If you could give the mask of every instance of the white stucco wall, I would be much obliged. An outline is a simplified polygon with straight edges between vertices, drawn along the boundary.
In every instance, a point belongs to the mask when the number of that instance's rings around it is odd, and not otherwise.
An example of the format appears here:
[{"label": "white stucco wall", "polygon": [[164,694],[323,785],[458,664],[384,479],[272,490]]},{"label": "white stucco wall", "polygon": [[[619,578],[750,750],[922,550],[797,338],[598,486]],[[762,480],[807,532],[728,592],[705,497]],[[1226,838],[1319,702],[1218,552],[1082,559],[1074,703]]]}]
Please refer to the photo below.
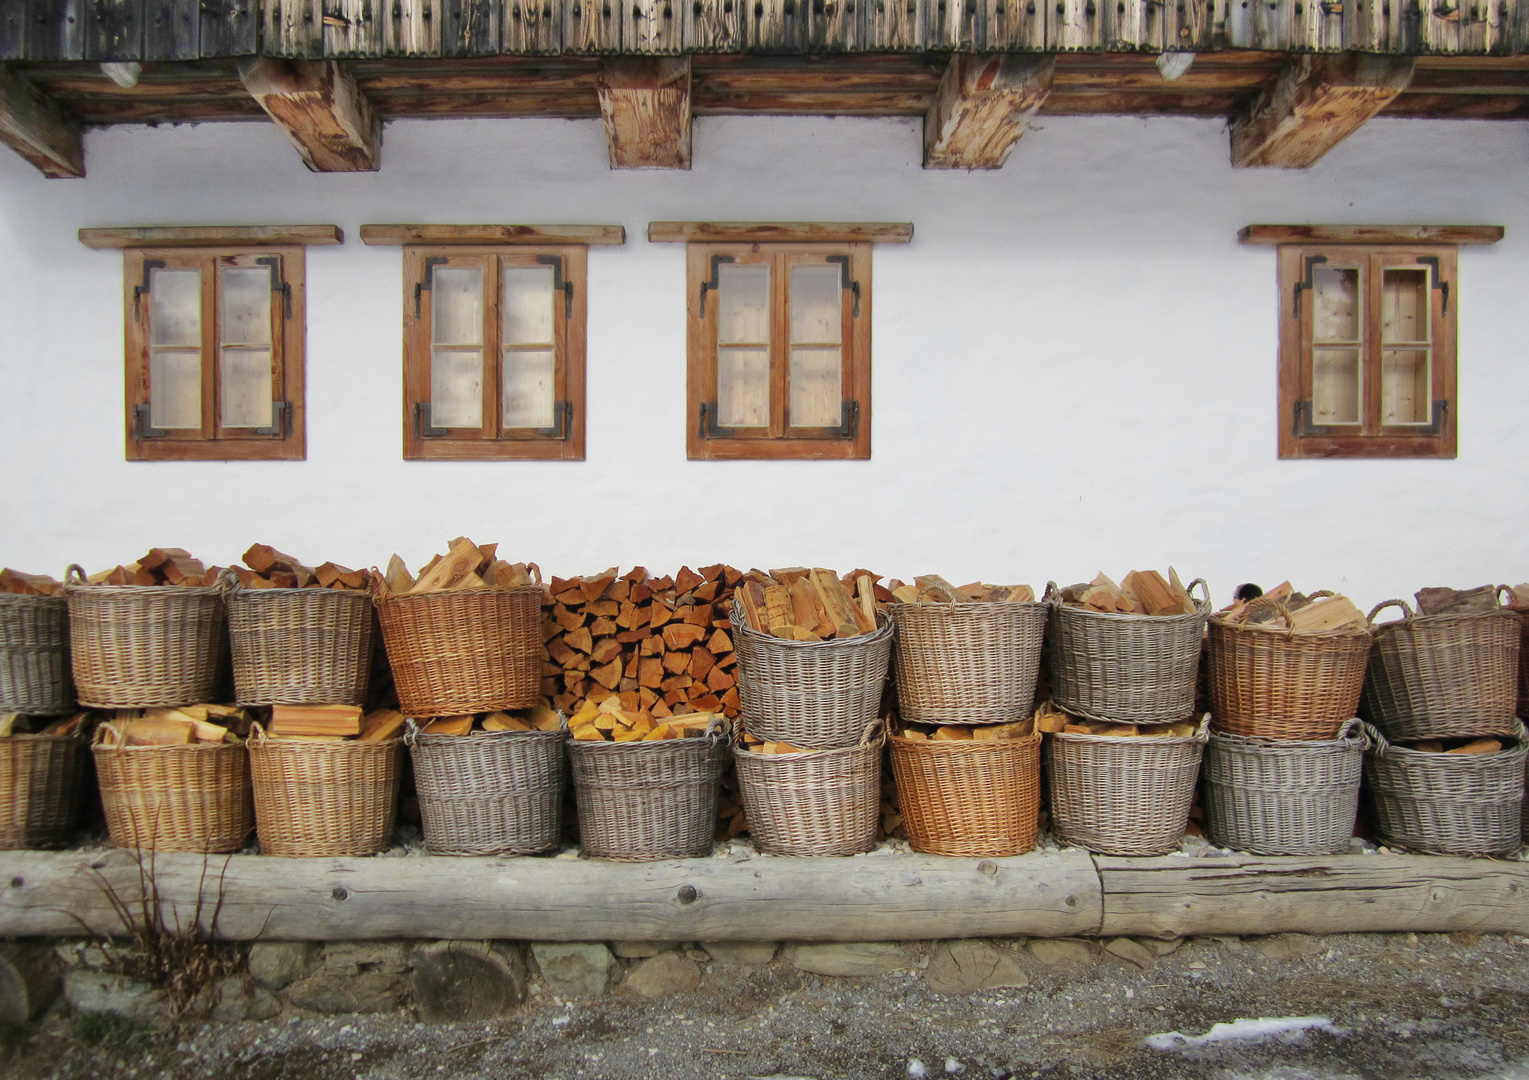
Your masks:
[{"label": "white stucco wall", "polygon": [[[1003,171],[967,174],[921,170],[917,121],[717,118],[697,121],[692,172],[609,172],[598,121],[442,121],[389,124],[380,174],[313,176],[270,124],[108,129],[87,135],[88,180],[48,182],[13,154],[0,154],[0,294],[8,303],[0,345],[0,564],[59,574],[70,560],[98,569],[168,543],[225,564],[256,539],[309,559],[374,564],[396,549],[414,567],[461,532],[562,575],[639,562],[658,569],[723,560],[742,566],[815,565],[1041,584],[1169,564],[1209,579],[1219,604],[1240,580],[1340,588],[1366,604],[1424,586],[1529,580],[1524,437],[1529,428],[1529,124],[1374,121],[1309,171],[1232,171],[1221,121],[1049,118],[1023,140]],[[651,219],[910,220],[916,239],[874,254],[874,458],[854,463],[690,463],[684,457],[685,284],[683,246],[647,244],[644,226]],[[400,251],[359,244],[362,222],[621,222],[629,244],[590,251],[587,461],[580,463],[406,463],[400,459]],[[348,242],[308,252],[308,460],[295,463],[128,463],[123,460],[121,256],[77,243],[82,225],[338,223]],[[1277,461],[1275,253],[1236,244],[1236,230],[1249,222],[1502,223],[1509,237],[1496,247],[1462,249],[1459,278],[1459,459],[1451,461]]]}]

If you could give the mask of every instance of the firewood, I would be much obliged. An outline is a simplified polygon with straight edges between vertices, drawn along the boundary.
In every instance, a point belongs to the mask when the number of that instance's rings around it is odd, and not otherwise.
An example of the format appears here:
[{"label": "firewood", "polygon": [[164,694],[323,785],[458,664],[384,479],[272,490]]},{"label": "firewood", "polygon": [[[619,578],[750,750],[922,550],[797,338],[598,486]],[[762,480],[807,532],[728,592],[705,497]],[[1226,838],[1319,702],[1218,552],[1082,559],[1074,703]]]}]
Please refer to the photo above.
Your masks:
[{"label": "firewood", "polygon": [[421,735],[441,735],[462,736],[471,733],[474,720],[473,715],[457,715],[432,719],[421,725],[420,730]]},{"label": "firewood", "polygon": [[0,570],[0,593],[33,596],[53,596],[62,594],[62,584],[51,577],[39,574],[29,574],[6,568]]},{"label": "firewood", "polygon": [[423,571],[410,592],[415,594],[446,590],[460,582],[470,574],[474,574],[484,558],[479,548],[470,540],[464,537],[454,541],[448,553],[427,570]]},{"label": "firewood", "polygon": [[1495,610],[1498,605],[1498,587],[1490,584],[1466,590],[1457,590],[1445,587],[1432,587],[1419,590],[1415,595],[1419,614],[1426,615],[1475,613]]},{"label": "firewood", "polygon": [[1500,752],[1503,748],[1502,742],[1494,738],[1482,738],[1444,752],[1448,754],[1459,755],[1473,755],[1494,754]]},{"label": "firewood", "polygon": [[274,705],[268,730],[273,737],[284,737],[290,735],[330,735],[349,736],[360,735],[362,728],[362,711],[359,706],[338,705],[296,706],[290,705]]},{"label": "firewood", "polygon": [[1340,595],[1317,600],[1291,612],[1288,626],[1298,633],[1319,633],[1350,629],[1362,629],[1366,624],[1365,615],[1347,598]]},{"label": "firewood", "polygon": [[406,724],[406,718],[401,712],[391,709],[379,709],[364,716],[361,722],[360,741],[384,741],[395,738],[401,735]]},{"label": "firewood", "polygon": [[939,603],[970,603],[972,599],[939,575],[923,575],[915,578],[915,583],[918,587],[917,598]]}]

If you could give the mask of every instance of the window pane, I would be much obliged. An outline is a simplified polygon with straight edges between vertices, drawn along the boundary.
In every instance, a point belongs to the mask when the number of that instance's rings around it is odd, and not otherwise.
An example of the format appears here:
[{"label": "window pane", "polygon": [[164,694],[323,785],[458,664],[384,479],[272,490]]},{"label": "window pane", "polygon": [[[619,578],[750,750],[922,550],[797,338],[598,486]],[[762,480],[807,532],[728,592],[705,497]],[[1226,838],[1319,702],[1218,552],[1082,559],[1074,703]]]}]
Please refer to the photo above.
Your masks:
[{"label": "window pane", "polygon": [[769,297],[770,292],[769,267],[761,265],[718,264],[720,286],[716,298],[718,309],[718,342],[724,344],[768,345],[770,341]]},{"label": "window pane", "polygon": [[1313,340],[1320,342],[1356,342],[1360,340],[1360,271],[1356,268],[1316,267],[1313,272]]},{"label": "window pane", "polygon": [[439,349],[433,351],[431,370],[431,422],[435,427],[480,429],[483,425],[483,387],[481,350]]},{"label": "window pane", "polygon": [[221,378],[222,426],[238,428],[272,427],[272,381],[270,348],[254,349],[223,348],[222,353]]},{"label": "window pane", "polygon": [[[483,321],[483,271],[481,266],[453,267],[434,267],[431,287],[433,343],[453,345],[481,345]],[[481,426],[476,421],[472,426]]]},{"label": "window pane", "polygon": [[549,266],[526,266],[504,265],[502,269],[503,298],[502,303],[503,344],[552,344],[554,340],[553,323],[553,269]]},{"label": "window pane", "polygon": [[1429,341],[1429,277],[1426,268],[1389,268],[1383,271],[1382,288],[1382,340],[1386,343],[1417,343]]},{"label": "window pane", "polygon": [[837,265],[815,266],[793,266],[791,273],[791,339],[793,343],[812,344],[836,344],[840,342],[842,326],[841,273]]},{"label": "window pane", "polygon": [[221,306],[220,336],[222,345],[269,345],[271,341],[271,274],[267,268],[223,267],[219,272],[222,293]]},{"label": "window pane", "polygon": [[505,350],[503,354],[503,425],[507,428],[550,428],[554,426],[553,410],[555,395],[555,355],[553,351],[525,351]]},{"label": "window pane", "polygon": [[718,349],[718,425],[726,427],[767,427],[769,423],[769,362],[767,349],[734,348],[724,347]]},{"label": "window pane", "polygon": [[1356,424],[1360,422],[1361,378],[1360,352],[1356,349],[1328,349],[1316,349],[1313,358],[1312,422],[1317,425]]},{"label": "window pane", "polygon": [[1428,350],[1387,350],[1382,357],[1382,424],[1426,424],[1431,422],[1430,356]]},{"label": "window pane", "polygon": [[201,350],[171,349],[155,349],[151,351],[150,370],[150,424],[163,429],[199,429],[201,425]]},{"label": "window pane", "polygon": [[798,348],[792,348],[790,370],[790,424],[794,427],[838,427],[842,421],[842,391],[841,354],[839,348]]},{"label": "window pane", "polygon": [[150,296],[152,344],[201,348],[201,271],[194,269],[171,270],[155,269],[151,271]]}]

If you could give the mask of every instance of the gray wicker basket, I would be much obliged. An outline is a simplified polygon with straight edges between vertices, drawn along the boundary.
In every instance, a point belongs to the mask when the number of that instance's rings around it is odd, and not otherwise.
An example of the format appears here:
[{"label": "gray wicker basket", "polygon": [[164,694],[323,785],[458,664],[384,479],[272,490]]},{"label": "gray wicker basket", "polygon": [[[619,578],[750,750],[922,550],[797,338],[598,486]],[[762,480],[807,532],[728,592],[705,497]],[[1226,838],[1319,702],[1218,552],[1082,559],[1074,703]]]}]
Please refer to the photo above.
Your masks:
[{"label": "gray wicker basket", "polygon": [[1371,744],[1364,768],[1374,806],[1377,837],[1386,844],[1432,854],[1461,855],[1507,855],[1520,848],[1525,780],[1525,728],[1515,721],[1514,746],[1492,755],[1456,755],[1412,750],[1389,743],[1381,732],[1369,725],[1364,725]]},{"label": "gray wicker basket", "polygon": [[791,856],[845,856],[867,851],[875,844],[881,803],[881,761],[886,735],[878,733],[880,721],[871,722],[859,746],[777,755],[752,753],[736,743],[733,749],[742,805],[756,847],[769,854]]},{"label": "gray wicker basket", "polygon": [[582,853],[589,857],[632,862],[709,856],[715,832],[718,786],[727,756],[726,723],[719,717],[713,721],[704,737],[644,742],[613,742],[567,739],[566,744],[578,813]]},{"label": "gray wicker basket", "polygon": [[894,624],[883,614],[878,613],[878,628],[869,634],[820,642],[786,641],[748,628],[740,607],[735,600],[731,613],[741,707],[740,723],[748,732],[768,741],[783,741],[806,748],[838,748],[858,745],[866,725],[878,718],[891,655]]},{"label": "gray wicker basket", "polygon": [[890,609],[896,627],[894,661],[900,715],[904,720],[938,724],[989,724],[1023,720],[1031,714],[1048,607],[1040,602],[941,603],[893,604]]},{"label": "gray wicker basket", "polygon": [[1153,724],[1183,720],[1193,715],[1202,639],[1211,603],[1204,579],[1195,578],[1188,588],[1201,587],[1203,598],[1196,601],[1193,615],[1155,616],[1099,612],[1062,603],[1054,581],[1046,587],[1050,604],[1052,702],[1062,711],[1100,721]]},{"label": "gray wicker basket", "polygon": [[558,843],[567,771],[563,744],[567,734],[566,723],[560,730],[481,732],[465,736],[420,735],[412,719],[404,742],[409,746],[420,807],[425,845],[431,853],[456,855],[531,854],[552,848]]},{"label": "gray wicker basket", "polygon": [[68,602],[64,596],[42,597],[0,594],[0,712],[16,712],[37,715],[51,715],[69,712],[74,707],[74,693],[70,670]]},{"label": "gray wicker basket", "polygon": [[1097,853],[1126,856],[1158,856],[1176,849],[1184,837],[1207,735],[1207,721],[1202,719],[1193,737],[1101,736],[1062,732],[1046,736],[1045,758],[1053,831],[1061,842]]},{"label": "gray wicker basket", "polygon": [[1346,721],[1334,740],[1306,741],[1254,738],[1212,732],[1205,752],[1203,772],[1208,839],[1221,846],[1263,855],[1313,855],[1346,853],[1353,835],[1366,742],[1357,720]]}]

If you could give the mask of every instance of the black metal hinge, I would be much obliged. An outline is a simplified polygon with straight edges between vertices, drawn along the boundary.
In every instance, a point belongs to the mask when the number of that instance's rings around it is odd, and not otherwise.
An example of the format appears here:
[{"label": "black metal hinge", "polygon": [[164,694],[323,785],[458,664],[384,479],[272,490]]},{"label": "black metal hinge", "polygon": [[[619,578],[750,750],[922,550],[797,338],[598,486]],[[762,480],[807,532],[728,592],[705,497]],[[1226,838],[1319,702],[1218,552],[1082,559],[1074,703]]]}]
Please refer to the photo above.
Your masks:
[{"label": "black metal hinge", "polygon": [[272,403],[273,422],[270,426],[253,429],[255,434],[261,435],[286,437],[289,431],[289,421],[291,414],[291,404],[286,401],[276,401]]},{"label": "black metal hinge", "polygon": [[702,402],[699,407],[700,415],[700,437],[705,438],[727,438],[735,436],[735,429],[728,427],[719,427],[717,421],[718,411],[716,402]]},{"label": "black metal hinge", "polygon": [[280,256],[267,256],[255,258],[255,264],[268,267],[271,279],[271,292],[283,294],[283,310],[286,318],[291,318],[292,312],[292,293],[290,284],[285,281],[282,275]]},{"label": "black metal hinge", "polygon": [[827,262],[839,264],[841,268],[841,288],[852,291],[854,300],[853,309],[853,316],[857,319],[860,315],[860,305],[861,289],[859,281],[851,278],[850,263],[852,258],[847,255],[827,256]]},{"label": "black metal hinge", "polygon": [[1419,256],[1416,263],[1429,265],[1432,269],[1432,289],[1442,291],[1442,313],[1447,314],[1448,308],[1450,288],[1449,282],[1442,280],[1439,257],[1433,256]]},{"label": "black metal hinge", "polygon": [[425,257],[424,264],[423,280],[416,284],[414,293],[415,305],[415,319],[422,318],[422,293],[432,289],[433,268],[438,265],[443,265],[449,262],[448,257],[434,256]]},{"label": "black metal hinge", "polygon": [[1317,426],[1312,424],[1312,404],[1310,400],[1296,400],[1293,406],[1293,432],[1296,437],[1304,437],[1325,436],[1330,434],[1330,429],[1325,426]]},{"label": "black metal hinge", "polygon": [[538,255],[535,260],[540,264],[552,266],[554,270],[554,289],[565,292],[565,318],[571,318],[574,292],[574,286],[571,280],[565,280],[563,273],[563,260],[561,256],[553,255]]},{"label": "black metal hinge", "polygon": [[1427,436],[1436,436],[1443,433],[1445,421],[1449,413],[1450,405],[1449,399],[1440,399],[1433,402],[1431,423],[1426,427],[1419,427],[1415,429],[1417,434]]},{"label": "black metal hinge", "polygon": [[1294,299],[1293,314],[1295,318],[1299,318],[1301,314],[1301,295],[1303,290],[1310,290],[1314,289],[1313,273],[1316,265],[1328,262],[1327,256],[1314,255],[1305,257],[1304,261],[1305,273],[1304,280],[1297,281],[1294,287]]},{"label": "black metal hinge", "polygon": [[151,407],[146,404],[139,404],[134,406],[134,437],[139,440],[165,438],[168,434],[168,430],[153,427],[150,422]]},{"label": "black metal hinge", "polygon": [[552,427],[535,429],[537,434],[548,436],[558,440],[566,440],[571,434],[573,418],[573,407],[570,401],[556,401],[554,405],[554,423]]},{"label": "black metal hinge", "polygon": [[134,318],[135,322],[141,322],[141,298],[150,293],[151,271],[157,268],[163,269],[167,264],[162,260],[148,259],[142,263],[142,282],[133,287]]},{"label": "black metal hinge", "polygon": [[700,287],[700,315],[703,320],[706,314],[706,298],[708,290],[716,290],[720,288],[720,265],[724,263],[734,263],[734,257],[729,255],[713,255],[710,260],[711,266],[711,275],[710,280],[704,280]]},{"label": "black metal hinge", "polygon": [[427,402],[419,402],[414,407],[416,435],[419,438],[440,438],[449,435],[449,429],[432,426],[431,404]]},{"label": "black metal hinge", "polygon": [[824,434],[832,437],[850,439],[855,438],[858,432],[859,406],[858,401],[843,401],[841,405],[841,422],[839,426],[824,429]]}]

